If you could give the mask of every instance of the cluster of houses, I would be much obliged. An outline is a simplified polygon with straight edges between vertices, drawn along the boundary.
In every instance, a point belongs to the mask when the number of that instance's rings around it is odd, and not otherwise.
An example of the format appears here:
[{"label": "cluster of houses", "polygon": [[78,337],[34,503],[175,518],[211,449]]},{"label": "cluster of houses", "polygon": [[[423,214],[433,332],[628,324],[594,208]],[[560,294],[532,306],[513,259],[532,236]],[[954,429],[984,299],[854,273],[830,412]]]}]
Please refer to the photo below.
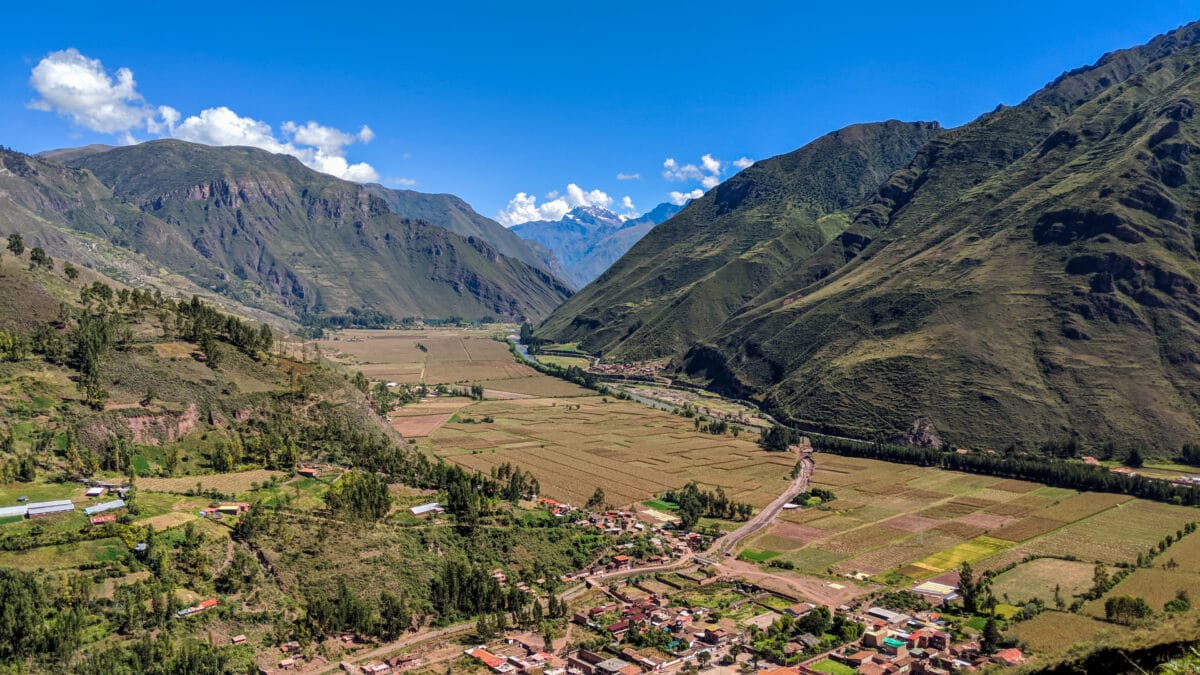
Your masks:
[{"label": "cluster of houses", "polygon": [[665,360],[655,360],[657,361],[639,362],[605,363],[598,363],[589,368],[587,372],[598,374],[628,378],[645,379],[657,379],[666,364]]},{"label": "cluster of houses", "polygon": [[548,498],[542,497],[537,500],[538,506],[545,508],[556,517],[563,517],[574,511],[575,507],[568,503],[561,502]]},{"label": "cluster of houses", "polygon": [[196,605],[181,609],[176,614],[177,618],[182,618],[204,612],[218,605],[219,601],[217,598],[210,598],[201,602]]},{"label": "cluster of houses", "polygon": [[480,662],[492,672],[501,675],[566,675],[566,661],[548,652],[533,642],[514,637],[505,639],[503,644],[490,647],[482,645],[467,649],[464,653]]},{"label": "cluster of houses", "polygon": [[[954,673],[975,671],[993,664],[1015,666],[1024,663],[1024,656],[1019,649],[1005,649],[991,656],[983,655],[978,642],[955,644],[944,620],[935,612],[922,612],[912,616],[879,607],[872,607],[856,617],[867,628],[860,640],[835,650],[827,656],[852,668],[860,675],[947,675]],[[795,672],[805,674],[817,672],[801,664]]]}]

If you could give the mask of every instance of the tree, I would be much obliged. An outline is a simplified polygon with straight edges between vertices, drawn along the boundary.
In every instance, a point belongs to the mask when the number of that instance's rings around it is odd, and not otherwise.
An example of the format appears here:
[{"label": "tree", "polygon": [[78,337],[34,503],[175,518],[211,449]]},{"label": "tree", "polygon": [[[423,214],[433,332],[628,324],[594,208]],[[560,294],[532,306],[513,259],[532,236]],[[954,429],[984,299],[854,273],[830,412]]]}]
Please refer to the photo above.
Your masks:
[{"label": "tree", "polygon": [[585,508],[590,509],[596,509],[601,507],[605,504],[606,496],[602,488],[597,487],[592,495],[586,503]]},{"label": "tree", "polygon": [[53,269],[53,259],[40,247],[33,247],[30,252],[30,268],[39,267],[49,269]]},{"label": "tree", "polygon": [[388,493],[386,481],[379,475],[356,470],[352,470],[343,475],[342,479],[329,488],[325,494],[325,501],[333,511],[342,517],[359,520],[377,520],[385,516],[390,506],[390,497]]},{"label": "tree", "polygon": [[1115,596],[1107,599],[1105,603],[1105,613],[1108,620],[1114,622],[1128,625],[1140,619],[1148,618],[1153,614],[1153,610],[1143,598],[1128,596]]},{"label": "tree", "polygon": [[1174,598],[1165,603],[1164,608],[1164,612],[1169,613],[1175,613],[1188,611],[1191,608],[1190,597],[1188,593],[1185,589],[1179,589]]},{"label": "tree", "polygon": [[1107,569],[1102,563],[1096,563],[1094,568],[1092,592],[1097,598],[1109,589],[1111,582]]},{"label": "tree", "polygon": [[1140,468],[1144,465],[1144,460],[1139,450],[1135,447],[1130,450],[1123,463],[1130,468]]},{"label": "tree", "polygon": [[64,262],[63,267],[63,272],[68,279],[73,281],[77,279],[80,273],[78,268],[69,262]]},{"label": "tree", "polygon": [[7,249],[16,256],[20,256],[23,255],[25,249],[22,235],[13,232],[8,238]]},{"label": "tree", "polygon": [[199,347],[205,356],[207,365],[211,368],[217,369],[219,365],[219,357],[216,345],[217,341],[211,332],[206,332],[200,337]]},{"label": "tree", "polygon": [[989,615],[985,623],[982,633],[981,644],[981,648],[984,653],[989,654],[994,653],[997,649],[1001,639],[1001,635],[997,621],[994,615]]},{"label": "tree", "polygon": [[707,650],[700,652],[697,656],[697,661],[698,659],[701,668],[706,668],[711,660],[712,656],[711,652]]}]

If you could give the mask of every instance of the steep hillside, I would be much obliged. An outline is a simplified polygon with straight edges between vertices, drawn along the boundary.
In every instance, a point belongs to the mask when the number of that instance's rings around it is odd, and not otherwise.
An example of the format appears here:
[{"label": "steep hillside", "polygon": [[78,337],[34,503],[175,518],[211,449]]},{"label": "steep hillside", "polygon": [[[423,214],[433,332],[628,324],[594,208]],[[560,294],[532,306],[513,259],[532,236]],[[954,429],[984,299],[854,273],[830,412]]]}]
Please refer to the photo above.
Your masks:
[{"label": "steep hillside", "polygon": [[688,205],[677,215],[652,230],[613,266],[553,314],[540,329],[548,337],[562,341],[582,341],[586,348],[612,358],[648,358],[680,353],[696,340],[705,338],[721,322],[783,274],[841,232],[849,220],[841,211],[862,202],[890,173],[910,162],[919,148],[941,131],[936,123],[888,122],[856,125],[818,139],[796,151],[756,163]]},{"label": "steep hillside", "polygon": [[[58,218],[74,229],[90,233],[135,252],[206,287],[250,305],[283,309],[292,316],[340,314],[351,308],[368,308],[395,316],[536,318],[547,314],[571,292],[546,272],[505,256],[476,236],[465,238],[421,221],[401,218],[364,187],[312,171],[293,158],[250,148],[204,146],[176,141],[156,141],[73,157],[72,163],[93,173],[112,194],[94,196],[115,218],[49,199],[26,206],[49,219]],[[30,158],[27,163],[44,166],[38,173],[53,171],[46,161]]]},{"label": "steep hillside", "polygon": [[391,211],[405,218],[424,221],[451,231],[466,238],[478,237],[504,255],[519,260],[548,272],[563,281],[571,281],[554,256],[541,247],[534,247],[513,232],[493,220],[479,214],[467,203],[455,195],[423,193],[411,190],[390,189],[378,184],[370,184],[366,186],[368,193],[383,200]]},{"label": "steep hillside", "polygon": [[[28,247],[41,246],[51,255],[100,272],[116,281],[149,290],[155,290],[170,298],[188,298],[195,295],[227,311],[284,327],[295,326],[281,317],[289,315],[287,308],[260,294],[251,308],[233,298],[199,286],[188,278],[122,245],[128,240],[117,234],[111,238],[76,229],[76,223],[106,222],[118,233],[124,229],[141,231],[162,239],[165,246],[175,246],[185,253],[190,246],[172,227],[118,199],[88,171],[64,166],[21,154],[0,150],[0,235],[21,234]],[[219,272],[197,254],[188,261],[215,274]]]},{"label": "steep hillside", "polygon": [[558,221],[533,221],[514,226],[511,230],[521,238],[537,245],[540,249],[550,251],[566,270],[570,280],[578,288],[584,287],[606,270],[648,232],[677,213],[682,207],[665,203],[637,218],[623,221],[617,214],[601,207],[578,207]]},{"label": "steep hillside", "polygon": [[1200,435],[1200,177],[1191,159],[1200,149],[1200,119],[1193,114],[1200,97],[1200,26],[1192,24],[1139,48],[1110,54],[1093,66],[1066,74],[1016,107],[999,109],[931,141],[906,168],[892,175],[843,233],[766,288],[676,362],[681,372],[722,389],[761,397],[778,413],[799,423],[855,435],[900,435],[926,416],[946,441],[976,444],[1036,443],[1077,434],[1091,444],[1113,441],[1170,450]]}]

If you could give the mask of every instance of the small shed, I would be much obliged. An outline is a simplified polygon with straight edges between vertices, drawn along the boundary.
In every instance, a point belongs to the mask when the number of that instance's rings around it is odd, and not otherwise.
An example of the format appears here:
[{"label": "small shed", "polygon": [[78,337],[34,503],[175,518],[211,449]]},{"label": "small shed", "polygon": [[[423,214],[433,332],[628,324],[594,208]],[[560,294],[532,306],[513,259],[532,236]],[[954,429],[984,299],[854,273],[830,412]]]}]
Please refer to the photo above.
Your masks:
[{"label": "small shed", "polygon": [[122,499],[117,499],[112,501],[100,503],[83,509],[83,513],[88,516],[92,516],[109,511],[120,509],[126,507],[126,502]]},{"label": "small shed", "polygon": [[440,513],[444,510],[437,501],[425,504],[416,506],[409,508],[411,514],[415,516],[422,516]]}]

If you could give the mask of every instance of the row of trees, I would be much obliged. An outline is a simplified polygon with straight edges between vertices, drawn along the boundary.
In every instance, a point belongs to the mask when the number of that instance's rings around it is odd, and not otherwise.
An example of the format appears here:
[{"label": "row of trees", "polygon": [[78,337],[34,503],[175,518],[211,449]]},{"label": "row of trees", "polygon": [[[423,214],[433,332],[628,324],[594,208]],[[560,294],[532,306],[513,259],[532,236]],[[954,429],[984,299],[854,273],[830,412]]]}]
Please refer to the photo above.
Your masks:
[{"label": "row of trees", "polygon": [[1036,482],[1083,491],[1093,491],[1126,494],[1150,500],[1187,505],[1200,505],[1200,489],[1136,475],[1116,474],[1104,468],[1073,461],[1025,454],[1004,454],[989,452],[973,452],[964,454],[936,449],[880,443],[861,442],[823,436],[812,436],[813,449],[832,454],[876,459]]},{"label": "row of trees", "polygon": [[727,497],[722,487],[718,487],[714,492],[701,489],[696,482],[692,481],[683,488],[665,492],[662,498],[666,501],[677,504],[679,508],[676,513],[681,519],[680,525],[682,529],[693,529],[701,517],[709,517],[736,520],[748,520],[754,509],[750,504],[733,501]]}]

